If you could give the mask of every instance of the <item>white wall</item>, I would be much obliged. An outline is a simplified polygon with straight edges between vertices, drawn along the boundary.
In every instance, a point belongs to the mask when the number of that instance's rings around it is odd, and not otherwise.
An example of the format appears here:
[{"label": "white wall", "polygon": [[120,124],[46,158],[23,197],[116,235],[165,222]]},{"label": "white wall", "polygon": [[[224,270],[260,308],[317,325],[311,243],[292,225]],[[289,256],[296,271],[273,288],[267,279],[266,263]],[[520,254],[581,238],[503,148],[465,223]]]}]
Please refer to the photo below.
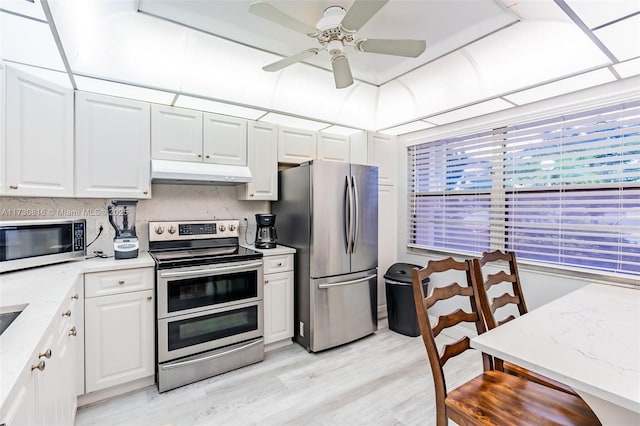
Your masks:
[{"label": "white wall", "polygon": [[[630,79],[623,80],[578,92],[484,116],[404,135],[398,138],[398,221],[397,225],[398,245],[398,261],[425,265],[428,260],[448,257],[447,253],[418,250],[410,251],[407,247],[407,146],[438,139],[442,137],[498,127],[518,121],[584,109],[597,105],[618,102],[622,100],[640,97],[640,77]],[[607,277],[548,268],[544,268],[519,260],[519,270],[525,299],[530,310],[538,307],[596,280],[606,281]],[[449,277],[435,277],[430,284],[430,289],[450,283]],[[445,303],[439,310],[437,304],[429,314],[436,316],[447,311],[448,307]],[[629,279],[630,282],[640,285],[640,280]],[[462,256],[452,256],[460,260]]]},{"label": "white wall", "polygon": [[[250,239],[255,236],[255,213],[271,212],[267,201],[237,201],[235,186],[195,185],[153,185],[152,187],[152,198],[139,201],[136,216],[136,229],[142,250],[148,250],[148,222],[163,220],[187,220],[248,219]],[[105,228],[100,238],[87,250],[89,255],[95,250],[100,250],[109,255],[113,255],[112,241],[115,233],[108,221],[106,207],[112,199],[42,198],[20,197],[0,197],[0,220],[17,220],[75,218],[85,218],[87,222],[87,243],[96,237],[100,224]],[[241,225],[241,243],[244,242],[245,230]],[[35,216],[29,214],[36,211]]]}]

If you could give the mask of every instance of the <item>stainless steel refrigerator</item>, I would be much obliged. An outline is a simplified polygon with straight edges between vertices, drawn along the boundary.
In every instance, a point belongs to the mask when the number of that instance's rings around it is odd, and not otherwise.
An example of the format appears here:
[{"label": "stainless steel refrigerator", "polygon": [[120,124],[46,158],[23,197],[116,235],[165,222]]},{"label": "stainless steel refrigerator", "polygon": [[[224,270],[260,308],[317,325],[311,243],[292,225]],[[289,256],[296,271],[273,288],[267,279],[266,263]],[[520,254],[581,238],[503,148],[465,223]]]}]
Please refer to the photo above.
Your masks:
[{"label": "stainless steel refrigerator", "polygon": [[314,160],[279,173],[279,201],[272,204],[272,211],[277,217],[278,242],[296,248],[294,304],[295,330],[295,340],[313,353],[358,339],[374,332],[377,328],[378,204],[378,167],[319,160]]}]

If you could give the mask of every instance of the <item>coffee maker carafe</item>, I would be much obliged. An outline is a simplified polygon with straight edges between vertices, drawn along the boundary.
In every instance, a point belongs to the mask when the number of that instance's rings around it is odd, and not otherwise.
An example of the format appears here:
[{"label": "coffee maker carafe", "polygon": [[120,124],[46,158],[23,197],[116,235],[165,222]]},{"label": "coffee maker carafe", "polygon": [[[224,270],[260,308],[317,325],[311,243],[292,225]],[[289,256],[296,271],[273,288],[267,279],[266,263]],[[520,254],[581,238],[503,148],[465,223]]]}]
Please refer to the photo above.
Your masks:
[{"label": "coffee maker carafe", "polygon": [[275,224],[275,214],[255,214],[257,225],[255,243],[255,247],[259,249],[267,249],[276,248],[277,244],[277,234],[274,226]]},{"label": "coffee maker carafe", "polygon": [[135,228],[135,213],[137,205],[137,200],[112,200],[111,204],[107,206],[108,212],[109,222],[115,230],[114,247],[114,255],[115,259],[125,259],[136,258],[138,255],[139,244]]}]

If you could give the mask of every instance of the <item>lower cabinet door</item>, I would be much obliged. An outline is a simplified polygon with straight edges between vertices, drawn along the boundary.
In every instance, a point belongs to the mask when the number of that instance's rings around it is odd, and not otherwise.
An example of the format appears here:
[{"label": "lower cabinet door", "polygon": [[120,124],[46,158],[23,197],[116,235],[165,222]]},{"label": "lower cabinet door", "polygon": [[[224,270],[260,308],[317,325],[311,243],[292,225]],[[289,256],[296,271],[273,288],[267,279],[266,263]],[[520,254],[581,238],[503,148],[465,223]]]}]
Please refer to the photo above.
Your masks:
[{"label": "lower cabinet door", "polygon": [[150,376],[154,374],[154,313],[153,290],[147,290],[107,296],[85,299],[85,370],[86,392],[92,392]]},{"label": "lower cabinet door", "polygon": [[293,337],[293,275],[293,271],[280,273],[270,274],[265,275],[264,297],[265,311],[264,344],[268,344]]}]

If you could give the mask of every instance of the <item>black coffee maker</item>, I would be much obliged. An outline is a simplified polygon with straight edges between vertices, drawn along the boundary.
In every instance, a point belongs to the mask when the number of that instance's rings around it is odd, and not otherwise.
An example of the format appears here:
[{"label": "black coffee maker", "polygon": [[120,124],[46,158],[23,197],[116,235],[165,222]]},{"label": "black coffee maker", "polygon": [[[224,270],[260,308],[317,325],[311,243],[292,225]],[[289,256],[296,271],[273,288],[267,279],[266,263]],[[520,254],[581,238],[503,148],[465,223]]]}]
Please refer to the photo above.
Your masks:
[{"label": "black coffee maker", "polygon": [[255,247],[259,249],[267,249],[276,248],[277,242],[277,234],[274,226],[275,224],[275,214],[255,214],[257,225],[255,243]]}]

